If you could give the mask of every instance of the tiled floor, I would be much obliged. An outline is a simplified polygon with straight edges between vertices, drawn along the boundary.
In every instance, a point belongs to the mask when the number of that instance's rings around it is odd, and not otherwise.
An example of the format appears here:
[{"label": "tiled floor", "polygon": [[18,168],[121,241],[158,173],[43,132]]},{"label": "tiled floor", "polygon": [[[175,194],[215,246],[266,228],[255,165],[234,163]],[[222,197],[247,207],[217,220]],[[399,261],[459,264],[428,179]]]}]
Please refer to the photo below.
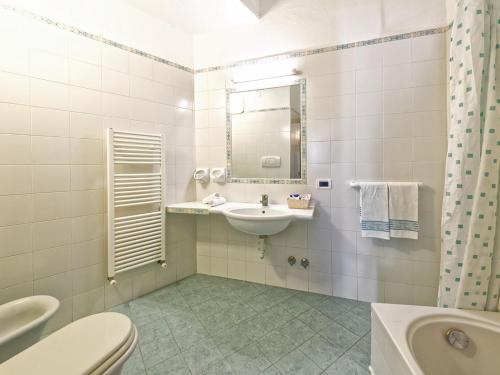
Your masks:
[{"label": "tiled floor", "polygon": [[111,310],[129,315],[139,329],[139,346],[124,367],[123,375],[202,374],[307,374],[368,375],[370,348],[370,307],[368,303],[227,279],[202,275],[195,275]]}]

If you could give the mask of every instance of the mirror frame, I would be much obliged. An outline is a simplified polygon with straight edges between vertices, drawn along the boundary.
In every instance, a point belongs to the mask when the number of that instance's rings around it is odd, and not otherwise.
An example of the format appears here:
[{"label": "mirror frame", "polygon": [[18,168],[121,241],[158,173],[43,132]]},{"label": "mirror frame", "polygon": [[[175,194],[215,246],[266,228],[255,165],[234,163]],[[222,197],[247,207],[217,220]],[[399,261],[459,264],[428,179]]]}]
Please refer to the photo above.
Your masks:
[{"label": "mirror frame", "polygon": [[[230,88],[226,89],[226,147],[227,169],[227,177],[226,182],[231,183],[268,184],[307,184],[307,142],[306,119],[306,79],[302,78],[290,81],[279,85],[265,86],[239,90],[235,88]],[[300,85],[300,110],[301,132],[301,179],[271,178],[241,178],[232,176],[232,121],[230,109],[230,95],[234,93],[268,89],[287,86],[293,86]]]}]

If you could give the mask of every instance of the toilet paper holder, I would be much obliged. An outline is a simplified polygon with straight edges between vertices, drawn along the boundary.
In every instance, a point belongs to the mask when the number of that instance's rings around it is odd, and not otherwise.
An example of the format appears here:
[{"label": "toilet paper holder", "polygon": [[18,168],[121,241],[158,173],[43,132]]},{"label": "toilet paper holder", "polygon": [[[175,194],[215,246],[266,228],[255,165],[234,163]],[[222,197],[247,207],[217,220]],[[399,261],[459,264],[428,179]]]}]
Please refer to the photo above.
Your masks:
[{"label": "toilet paper holder", "polygon": [[194,173],[193,176],[193,178],[197,181],[201,183],[207,183],[210,179],[210,177],[209,168],[197,168]]},{"label": "toilet paper holder", "polygon": [[226,181],[226,168],[212,168],[210,173],[210,177],[213,182],[220,183],[225,183]]}]

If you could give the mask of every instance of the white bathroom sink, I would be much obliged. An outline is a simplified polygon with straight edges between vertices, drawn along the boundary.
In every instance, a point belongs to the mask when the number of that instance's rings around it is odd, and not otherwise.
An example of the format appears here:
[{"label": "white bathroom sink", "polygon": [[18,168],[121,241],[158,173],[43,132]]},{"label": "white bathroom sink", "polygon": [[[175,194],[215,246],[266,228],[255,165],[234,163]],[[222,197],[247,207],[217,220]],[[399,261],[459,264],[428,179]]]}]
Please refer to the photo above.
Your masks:
[{"label": "white bathroom sink", "polygon": [[245,207],[243,208],[229,208],[223,211],[229,223],[236,229],[245,233],[255,235],[271,235],[279,233],[288,227],[293,218],[293,214],[284,210],[266,207],[254,208]]}]

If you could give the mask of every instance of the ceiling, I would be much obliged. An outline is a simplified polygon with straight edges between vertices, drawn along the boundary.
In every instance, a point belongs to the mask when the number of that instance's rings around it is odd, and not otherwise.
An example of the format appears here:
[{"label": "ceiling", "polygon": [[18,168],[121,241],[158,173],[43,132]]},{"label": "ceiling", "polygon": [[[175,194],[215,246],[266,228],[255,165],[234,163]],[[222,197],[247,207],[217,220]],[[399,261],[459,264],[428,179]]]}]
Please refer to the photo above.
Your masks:
[{"label": "ceiling", "polygon": [[174,27],[183,31],[189,34],[200,34],[247,24],[256,23],[261,15],[271,7],[276,0],[121,0],[122,2],[148,14],[158,18]]}]

